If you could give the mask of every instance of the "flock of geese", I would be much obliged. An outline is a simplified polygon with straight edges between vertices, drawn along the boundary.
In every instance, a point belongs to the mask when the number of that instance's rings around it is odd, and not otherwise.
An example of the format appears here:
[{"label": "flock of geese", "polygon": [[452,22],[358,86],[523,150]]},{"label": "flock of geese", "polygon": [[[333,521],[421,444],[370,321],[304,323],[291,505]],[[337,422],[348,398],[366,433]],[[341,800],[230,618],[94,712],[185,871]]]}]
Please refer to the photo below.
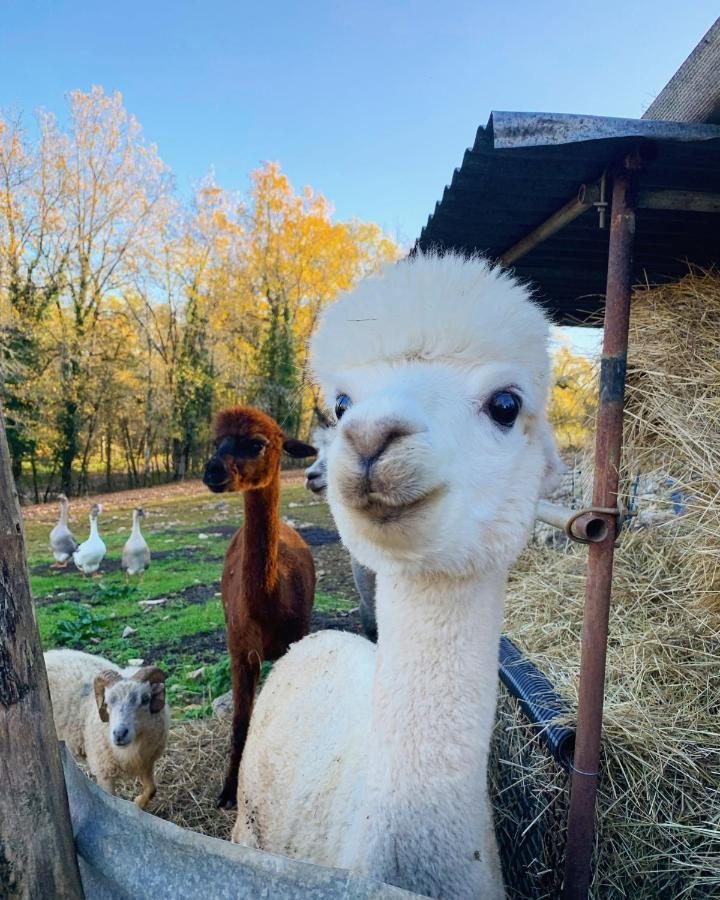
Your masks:
[{"label": "flock of geese", "polygon": [[[72,559],[76,567],[85,575],[93,575],[97,573],[107,551],[106,546],[99,533],[98,526],[98,517],[102,510],[102,504],[94,504],[90,511],[90,535],[84,542],[78,544],[68,525],[69,502],[65,494],[59,494],[60,518],[50,534],[50,549],[56,561],[51,568],[65,568]],[[131,535],[123,547],[121,566],[127,579],[131,576],[139,575],[141,582],[150,563],[151,554],[147,543],[141,532],[140,523],[145,514],[143,508],[139,507],[134,509]]]}]

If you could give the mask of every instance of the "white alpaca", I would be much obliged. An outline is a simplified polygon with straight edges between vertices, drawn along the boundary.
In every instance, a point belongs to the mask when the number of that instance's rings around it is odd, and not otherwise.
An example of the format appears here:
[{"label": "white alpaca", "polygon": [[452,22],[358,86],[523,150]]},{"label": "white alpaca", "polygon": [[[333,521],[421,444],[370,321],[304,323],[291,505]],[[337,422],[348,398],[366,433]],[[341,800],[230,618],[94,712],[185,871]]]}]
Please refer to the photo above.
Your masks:
[{"label": "white alpaca", "polygon": [[486,784],[488,752],[496,705],[497,661],[507,571],[527,541],[539,492],[554,475],[557,459],[545,412],[549,378],[548,323],[523,286],[481,261],[419,256],[388,268],[327,309],[311,347],[311,366],[340,421],[328,455],[328,499],[342,537],[352,554],[377,573],[378,646],[350,634],[324,632],[302,639],[275,667],[255,707],[241,766],[234,840],[322,864],[357,869],[386,882],[442,900],[493,900],[504,896]]}]

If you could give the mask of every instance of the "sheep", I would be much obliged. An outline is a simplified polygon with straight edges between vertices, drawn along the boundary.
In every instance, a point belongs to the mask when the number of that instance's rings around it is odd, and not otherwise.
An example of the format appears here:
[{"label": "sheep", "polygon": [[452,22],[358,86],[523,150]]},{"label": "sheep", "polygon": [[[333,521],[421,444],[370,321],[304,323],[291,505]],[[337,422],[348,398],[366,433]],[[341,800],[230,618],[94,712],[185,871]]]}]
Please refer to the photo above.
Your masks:
[{"label": "sheep", "polygon": [[353,555],[377,574],[378,644],[348,633],[319,632],[300,641],[274,667],[255,706],[239,774],[237,814],[232,840],[320,864],[354,869],[407,890],[443,900],[500,900],[504,892],[487,786],[487,764],[497,696],[497,663],[507,572],[529,538],[538,496],[557,476],[558,459],[545,409],[549,388],[548,321],[522,284],[482,260],[418,255],[384,270],[326,308],[310,347],[311,368],[339,422],[328,455],[328,500],[343,541]]},{"label": "sheep", "polygon": [[[359,609],[362,628],[365,635],[374,642],[377,640],[377,625],[375,611],[375,592],[376,584],[375,573],[363,565],[351,555],[350,557],[353,579],[359,598]],[[327,484],[327,454],[336,430],[331,427],[319,427],[313,431],[312,440],[318,452],[317,458],[305,471],[305,487],[318,496],[325,497]]]},{"label": "sheep", "polygon": [[165,699],[165,674],[158,667],[145,667],[135,670],[123,670],[105,658],[74,650],[64,649],[46,651],[45,660],[58,739],[65,741],[73,756],[86,760],[91,772],[102,788],[112,794],[116,792],[116,783],[122,778],[140,778],[143,790],[133,801],[141,808],[145,808],[156,792],[154,765],[166,748],[171,714]]},{"label": "sheep", "polygon": [[280,462],[282,451],[297,459],[315,455],[315,447],[284,435],[281,428],[270,416],[253,407],[239,407],[220,412],[215,419],[214,432],[217,451],[206,464],[203,482],[214,492],[244,492],[245,523],[235,534],[226,552],[221,588],[227,631],[227,642],[230,659],[233,697],[233,718],[229,761],[222,790],[217,802],[218,806],[228,808],[236,804],[238,766],[241,759],[262,661],[274,661],[284,654],[290,644],[308,634],[315,589],[314,561],[309,547],[296,531],[280,519]]}]

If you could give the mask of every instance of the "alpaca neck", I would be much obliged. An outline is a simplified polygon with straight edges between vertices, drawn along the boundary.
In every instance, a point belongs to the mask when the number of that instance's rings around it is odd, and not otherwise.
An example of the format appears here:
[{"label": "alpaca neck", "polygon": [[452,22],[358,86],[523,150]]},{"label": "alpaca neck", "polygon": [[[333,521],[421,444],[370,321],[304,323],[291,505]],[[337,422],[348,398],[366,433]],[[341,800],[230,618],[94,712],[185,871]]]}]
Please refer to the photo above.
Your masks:
[{"label": "alpaca neck", "polygon": [[280,501],[280,480],[278,472],[266,487],[245,491],[244,496],[245,517],[244,530],[243,576],[246,584],[252,584],[270,592],[276,586],[278,575],[278,552],[280,521],[279,511]]},{"label": "alpaca neck", "polygon": [[378,644],[373,697],[373,726],[365,814],[368,828],[367,859],[373,876],[434,896],[460,878],[459,895],[464,896],[463,886],[486,890],[479,858],[494,857],[494,838],[488,816],[486,777],[490,741],[495,717],[498,671],[498,647],[504,607],[505,572],[474,579],[408,579],[397,576],[377,575]]}]

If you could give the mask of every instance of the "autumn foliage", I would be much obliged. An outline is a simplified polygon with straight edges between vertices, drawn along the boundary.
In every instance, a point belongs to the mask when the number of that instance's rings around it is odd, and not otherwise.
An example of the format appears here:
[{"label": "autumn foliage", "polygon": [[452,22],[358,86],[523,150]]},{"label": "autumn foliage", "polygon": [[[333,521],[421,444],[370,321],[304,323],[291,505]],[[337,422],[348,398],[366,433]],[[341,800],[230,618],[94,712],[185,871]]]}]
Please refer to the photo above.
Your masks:
[{"label": "autumn foliage", "polygon": [[334,221],[329,203],[307,187],[298,194],[275,162],[251,173],[248,193],[241,197],[216,185],[211,175],[198,185],[190,202],[178,197],[171,174],[154,147],[145,142],[140,125],[125,109],[120,96],[95,89],[70,93],[68,122],[62,128],[51,115],[37,115],[37,138],[31,142],[19,119],[0,115],[0,369],[3,401],[16,477],[22,473],[36,494],[62,488],[67,493],[87,490],[91,477],[112,484],[115,473],[123,473],[133,484],[182,477],[205,457],[212,411],[226,405],[251,403],[263,407],[290,432],[308,431],[316,399],[304,376],[305,347],[322,307],[382,262],[398,257],[398,248],[373,224]]}]

